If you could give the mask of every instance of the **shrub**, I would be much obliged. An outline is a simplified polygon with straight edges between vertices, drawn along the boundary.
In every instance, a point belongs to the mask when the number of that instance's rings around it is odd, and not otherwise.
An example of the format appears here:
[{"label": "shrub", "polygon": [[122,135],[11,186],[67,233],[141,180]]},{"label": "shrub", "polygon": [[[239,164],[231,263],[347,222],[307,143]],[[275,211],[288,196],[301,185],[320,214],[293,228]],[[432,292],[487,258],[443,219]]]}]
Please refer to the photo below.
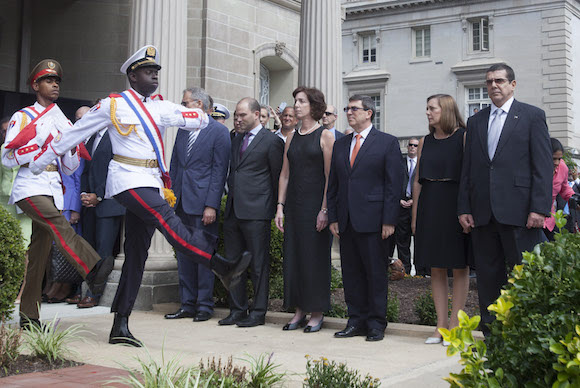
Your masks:
[{"label": "shrub", "polygon": [[[282,299],[284,290],[283,273],[283,234],[276,227],[273,220],[271,226],[270,255],[269,298]],[[223,226],[225,207],[227,200],[227,196],[223,196],[222,200],[219,218],[219,229],[218,252],[223,255],[224,253],[224,243]],[[228,294],[219,280],[214,287],[214,295],[220,304],[227,304]],[[249,295],[253,295],[253,290],[250,279],[248,280],[247,289]]]},{"label": "shrub", "polygon": [[348,317],[348,312],[346,307],[341,304],[336,303],[332,303],[331,305],[331,309],[325,314],[327,317],[346,318]]},{"label": "shrub", "polygon": [[331,266],[331,282],[330,286],[331,291],[338,289],[343,288],[343,282],[342,275],[341,271],[340,271],[333,266]]},{"label": "shrub", "polygon": [[399,300],[396,294],[391,292],[388,293],[387,314],[387,318],[389,322],[397,322],[399,318],[400,304]]},{"label": "shrub", "polygon": [[[414,304],[414,309],[419,318],[419,324],[424,325],[435,326],[437,323],[437,315],[433,299],[432,291],[427,291],[415,299]],[[451,302],[448,297],[448,315],[452,308]]]},{"label": "shrub", "polygon": [[20,347],[22,340],[21,336],[23,331],[10,328],[3,320],[0,324],[0,368],[7,368],[11,363],[17,359],[20,354]]},{"label": "shrub", "polygon": [[[571,234],[563,228],[565,220],[559,210],[556,216],[556,223],[561,232],[555,235],[555,241],[539,244],[532,251],[523,253],[523,264],[515,266],[499,298],[488,308],[497,318],[490,326],[491,334],[486,338],[487,348],[478,342],[473,344],[472,338],[465,337],[465,328],[451,331],[441,331],[445,339],[453,343],[447,353],[461,351],[461,363],[467,366],[459,374],[450,376],[458,382],[451,386],[465,385],[469,378],[474,379],[484,375],[488,379],[494,378],[508,387],[580,386],[580,379],[576,374],[577,368],[572,364],[563,365],[561,361],[571,357],[574,353],[578,356],[574,334],[580,322],[578,307],[580,298],[580,234]],[[485,382],[474,380],[477,384],[471,386],[487,386]],[[566,353],[560,346],[566,343]]]},{"label": "shrub", "polygon": [[25,249],[19,222],[0,205],[0,320],[10,316],[14,308],[14,302],[19,292],[23,278],[25,266]]},{"label": "shrub", "polygon": [[56,317],[51,321],[42,322],[42,325],[31,324],[27,326],[27,330],[23,332],[24,336],[24,347],[30,350],[32,355],[43,358],[52,363],[58,360],[62,361],[66,361],[67,357],[75,356],[75,353],[68,348],[68,344],[79,339],[84,339],[82,336],[85,332],[80,324],[76,324],[64,329],[59,328],[59,319]]},{"label": "shrub", "polygon": [[347,368],[346,364],[328,360],[325,356],[318,359],[313,359],[308,355],[306,355],[307,362],[306,367],[306,376],[303,383],[304,387],[317,388],[324,388],[328,387],[339,388],[356,388],[379,387],[380,381],[367,374],[363,378],[358,371]]}]

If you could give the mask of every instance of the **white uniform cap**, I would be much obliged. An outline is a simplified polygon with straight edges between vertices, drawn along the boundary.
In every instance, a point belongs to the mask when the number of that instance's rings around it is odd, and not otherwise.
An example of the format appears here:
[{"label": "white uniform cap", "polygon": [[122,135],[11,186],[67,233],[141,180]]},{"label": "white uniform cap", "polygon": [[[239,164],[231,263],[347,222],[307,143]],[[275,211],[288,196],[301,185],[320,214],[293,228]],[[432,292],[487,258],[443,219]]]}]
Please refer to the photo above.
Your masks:
[{"label": "white uniform cap", "polygon": [[126,74],[140,67],[145,66],[152,66],[157,67],[158,71],[162,67],[158,64],[159,60],[159,53],[156,47],[151,45],[146,45],[138,50],[122,65],[120,69],[121,73]]},{"label": "white uniform cap", "polygon": [[210,115],[214,118],[217,118],[222,117],[227,120],[230,116],[230,113],[228,109],[223,105],[218,103],[214,103],[213,107],[213,111]]}]

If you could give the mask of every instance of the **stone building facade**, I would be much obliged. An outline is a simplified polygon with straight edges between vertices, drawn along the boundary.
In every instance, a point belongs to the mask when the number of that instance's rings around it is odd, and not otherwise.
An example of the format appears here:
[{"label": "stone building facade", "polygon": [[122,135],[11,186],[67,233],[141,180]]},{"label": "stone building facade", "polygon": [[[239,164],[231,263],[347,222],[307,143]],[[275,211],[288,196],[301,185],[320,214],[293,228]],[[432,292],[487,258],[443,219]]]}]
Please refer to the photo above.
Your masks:
[{"label": "stone building facade", "polygon": [[380,112],[376,125],[404,140],[413,135],[427,134],[427,122],[424,114],[427,96],[438,93],[446,93],[454,96],[465,118],[472,115],[474,110],[490,104],[485,87],[485,69],[494,63],[506,62],[514,68],[517,82],[516,98],[545,109],[550,135],[560,139],[565,146],[580,149],[580,116],[574,109],[574,102],[580,101],[580,73],[580,2],[576,0],[438,0],[342,0],[345,16],[342,31],[343,63],[343,94],[347,96],[363,91],[372,95],[378,104]]}]

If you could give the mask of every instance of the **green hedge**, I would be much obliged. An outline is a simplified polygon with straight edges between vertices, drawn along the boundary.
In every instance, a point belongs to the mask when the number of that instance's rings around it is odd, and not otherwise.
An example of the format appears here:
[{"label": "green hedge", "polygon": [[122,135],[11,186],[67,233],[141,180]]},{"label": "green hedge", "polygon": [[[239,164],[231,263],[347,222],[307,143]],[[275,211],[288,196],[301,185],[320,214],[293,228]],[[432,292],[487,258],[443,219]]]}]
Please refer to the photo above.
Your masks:
[{"label": "green hedge", "polygon": [[0,205],[0,320],[9,317],[14,308],[14,302],[19,292],[23,278],[25,269],[25,249],[19,222]]}]

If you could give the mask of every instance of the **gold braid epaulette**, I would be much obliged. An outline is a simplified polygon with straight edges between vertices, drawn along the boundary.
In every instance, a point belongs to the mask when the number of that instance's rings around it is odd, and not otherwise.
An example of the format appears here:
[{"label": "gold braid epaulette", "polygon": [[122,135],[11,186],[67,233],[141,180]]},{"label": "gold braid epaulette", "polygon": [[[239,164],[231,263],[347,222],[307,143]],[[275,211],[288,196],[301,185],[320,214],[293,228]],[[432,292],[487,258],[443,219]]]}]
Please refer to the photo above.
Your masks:
[{"label": "gold braid epaulette", "polygon": [[[117,130],[120,135],[124,136],[128,136],[133,131],[138,136],[137,132],[135,128],[135,124],[126,125],[119,122],[116,116],[116,108],[117,106],[115,98],[110,98],[110,115],[111,121],[114,126]],[[126,129],[125,133],[121,128]]]},{"label": "gold braid epaulette", "polygon": [[27,117],[26,113],[22,112],[21,112],[23,117],[22,118],[20,127],[20,131],[21,131],[26,127],[27,121]]}]

